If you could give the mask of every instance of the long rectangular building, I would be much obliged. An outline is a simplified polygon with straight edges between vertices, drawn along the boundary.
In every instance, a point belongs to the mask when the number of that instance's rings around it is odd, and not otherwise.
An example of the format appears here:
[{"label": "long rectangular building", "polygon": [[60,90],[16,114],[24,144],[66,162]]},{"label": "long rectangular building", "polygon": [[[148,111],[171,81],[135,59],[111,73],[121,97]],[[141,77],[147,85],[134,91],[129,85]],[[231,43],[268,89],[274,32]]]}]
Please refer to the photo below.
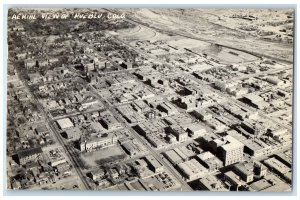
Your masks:
[{"label": "long rectangular building", "polygon": [[39,146],[38,148],[34,148],[23,150],[18,152],[17,154],[19,161],[20,164],[23,165],[27,163],[27,162],[34,161],[40,154],[41,156],[42,150]]},{"label": "long rectangular building", "polygon": [[207,172],[208,174],[208,169],[206,168],[202,165],[195,159],[194,159],[178,164],[178,167],[183,174],[184,177],[186,177],[187,181],[192,181],[196,179],[201,178],[201,176],[204,176]]},{"label": "long rectangular building", "polygon": [[80,151],[85,151],[89,152],[108,147],[114,145],[118,142],[118,138],[115,134],[111,133],[109,134],[104,136],[87,138],[83,137],[80,138],[79,143]]},{"label": "long rectangular building", "polygon": [[155,173],[160,172],[162,172],[164,168],[162,164],[157,160],[156,159],[153,155],[149,155],[145,157],[148,163],[150,169],[154,171]]}]

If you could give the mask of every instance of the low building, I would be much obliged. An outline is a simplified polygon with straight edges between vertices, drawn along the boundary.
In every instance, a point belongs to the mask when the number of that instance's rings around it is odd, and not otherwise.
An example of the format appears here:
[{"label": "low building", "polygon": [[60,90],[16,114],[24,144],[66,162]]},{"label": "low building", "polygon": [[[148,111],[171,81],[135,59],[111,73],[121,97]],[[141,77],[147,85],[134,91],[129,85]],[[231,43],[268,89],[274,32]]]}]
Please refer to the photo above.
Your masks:
[{"label": "low building", "polygon": [[202,165],[195,159],[191,159],[191,160],[181,163],[177,165],[179,169],[182,173],[183,175],[187,180],[188,181],[192,181],[196,179],[200,178],[206,174],[208,173],[208,169],[206,168]]},{"label": "low building", "polygon": [[253,181],[254,175],[254,167],[253,163],[239,163],[235,165],[234,164],[234,169],[233,169],[235,173],[241,177],[241,179],[247,183]]},{"label": "low building", "polygon": [[196,98],[196,96],[192,95],[186,95],[188,96],[183,96],[178,98],[178,101],[176,101],[177,105],[182,108],[186,110],[188,112],[192,111],[197,108],[198,104]]},{"label": "low building", "polygon": [[146,138],[150,143],[152,145],[156,148],[160,148],[164,146],[164,142],[158,137],[154,134],[147,134]]},{"label": "low building", "polygon": [[174,106],[170,103],[164,102],[160,104],[156,107],[163,112],[167,113],[167,115],[173,115],[177,113],[178,113],[178,111],[175,106]]},{"label": "low building", "polygon": [[248,94],[244,95],[243,100],[250,105],[254,107],[259,109],[263,109],[269,106],[269,103],[265,102],[263,98],[253,93]]},{"label": "low building", "polygon": [[278,160],[274,157],[272,158],[270,158],[266,160],[264,160],[264,164],[266,165],[276,173],[282,176],[284,176],[290,172],[291,170],[291,168],[287,166]]},{"label": "low building", "polygon": [[35,176],[37,176],[38,173],[39,175],[39,172],[40,166],[38,162],[32,161],[31,162],[27,162],[25,165],[25,169],[29,171]]},{"label": "low building", "polygon": [[186,128],[187,133],[188,131],[189,136],[193,138],[197,138],[206,134],[207,132],[205,128],[205,127],[202,126],[202,125],[194,123],[190,124],[189,124],[185,126]]},{"label": "low building", "polygon": [[23,150],[24,151],[19,151],[17,154],[19,161],[20,164],[23,165],[27,163],[27,162],[34,161],[42,154],[42,149],[39,147],[35,148],[34,148]]},{"label": "low building", "polygon": [[71,168],[69,164],[67,163],[62,163],[55,166],[55,167],[58,173],[62,175],[70,175],[71,173]]},{"label": "low building", "polygon": [[56,166],[67,162],[65,158],[63,157],[51,158],[50,156],[50,159],[49,164],[53,167],[55,167]]},{"label": "low building", "polygon": [[269,134],[270,134],[272,138],[280,142],[284,141],[287,136],[287,139],[290,135],[288,134],[288,130],[284,128],[281,128],[277,129],[269,129],[267,130]]},{"label": "low building", "polygon": [[234,190],[238,191],[241,186],[246,185],[246,184],[237,174],[232,171],[229,171],[224,174],[225,180],[231,189],[229,190]]},{"label": "low building", "polygon": [[193,112],[195,116],[203,121],[205,121],[211,119],[212,119],[212,115],[211,113],[206,111],[202,109],[196,109],[198,110],[194,110]]},{"label": "low building", "polygon": [[255,191],[272,192],[290,192],[291,190],[291,186],[283,181],[279,178],[272,174],[270,174],[268,175],[262,179],[259,180],[249,185],[249,191]]},{"label": "low building", "polygon": [[186,158],[182,158],[177,152],[173,150],[169,150],[169,151],[164,152],[165,157],[175,166],[180,163],[184,162],[184,159]]},{"label": "low building", "polygon": [[107,111],[108,112],[101,113],[101,121],[100,121],[104,128],[108,129],[109,130],[113,130],[117,129],[122,128],[122,127],[121,123],[117,121],[117,120],[111,113]]},{"label": "low building", "polygon": [[216,191],[229,191],[225,186],[225,184],[219,179],[215,176],[213,175],[209,175],[205,177],[200,179],[199,182],[199,186],[201,190]]},{"label": "low building", "polygon": [[13,191],[14,190],[18,190],[22,188],[21,183],[19,181],[15,181],[11,184],[12,186]]},{"label": "low building", "polygon": [[131,141],[133,140],[127,140],[123,142],[122,141],[121,145],[125,151],[125,152],[131,156],[134,156],[138,154],[139,152],[140,154],[140,149]]},{"label": "low building", "polygon": [[42,136],[50,135],[48,134],[50,133],[46,125],[39,125],[35,128],[35,132],[36,130],[37,135]]},{"label": "low building", "polygon": [[107,174],[111,175],[109,176],[112,177],[113,179],[117,179],[119,176],[119,174],[117,170],[113,168],[111,168],[107,170]]},{"label": "low building", "polygon": [[221,90],[222,91],[226,91],[226,89],[234,87],[237,87],[235,86],[239,83],[232,81],[227,81],[229,82],[221,81],[218,80],[214,82],[215,87]]},{"label": "low building", "polygon": [[284,84],[284,81],[279,79],[278,77],[273,76],[269,76],[266,78],[266,82],[267,81],[272,84],[275,85],[279,86]]},{"label": "low building", "polygon": [[151,123],[147,121],[143,121],[145,122],[142,122],[136,125],[135,128],[141,135],[146,136],[149,134],[158,132],[159,130],[158,128]]},{"label": "low building", "polygon": [[[251,134],[259,137],[260,136],[264,133],[266,132],[266,128],[258,122],[255,121],[250,119],[243,119],[245,120],[241,123],[241,127],[249,133],[248,135],[250,135]],[[246,132],[245,134],[247,134]]]},{"label": "low building", "polygon": [[94,151],[98,149],[106,148],[114,145],[117,144],[118,140],[118,138],[115,134],[111,133],[110,134],[106,134],[98,137],[91,137],[89,138],[81,137],[78,141],[80,149],[80,151],[85,151],[89,152]]},{"label": "low building", "polygon": [[151,155],[149,155],[145,157],[146,160],[148,164],[149,168],[150,169],[156,173],[158,173],[163,172],[164,168],[164,166],[155,158]]},{"label": "low building", "polygon": [[172,134],[168,134],[166,138],[167,138],[167,141],[171,144],[175,143],[176,141],[176,136]]},{"label": "low building", "polygon": [[87,175],[95,181],[100,179],[105,176],[106,173],[105,172],[103,169],[97,169],[92,171]]},{"label": "low building", "polygon": [[62,130],[74,127],[74,125],[70,119],[68,118],[65,118],[57,120],[57,123],[60,129],[62,129]]},{"label": "low building", "polygon": [[288,153],[280,153],[275,155],[276,159],[283,163],[284,164],[291,168],[292,166],[293,161],[292,156],[292,154],[288,155],[286,154]]},{"label": "low building", "polygon": [[213,171],[217,170],[222,167],[223,167],[223,162],[211,153],[212,152],[207,151],[197,155],[197,157],[202,165],[209,169],[209,171]]},{"label": "low building", "polygon": [[124,62],[124,61],[119,65],[122,67],[126,69],[132,69],[132,64],[129,62]]},{"label": "low building", "polygon": [[148,165],[146,161],[142,159],[137,159],[134,163],[133,167],[139,177],[142,178],[149,176],[149,172],[148,174],[146,169]]},{"label": "low building", "polygon": [[100,102],[96,99],[92,99],[94,100],[89,100],[82,102],[82,108],[85,109],[86,109],[91,106],[98,104]]},{"label": "low building", "polygon": [[79,127],[73,127],[75,128],[70,128],[65,130],[62,134],[62,136],[66,138],[67,139],[78,140],[80,138],[81,134],[81,129],[80,131]]},{"label": "low building", "polygon": [[180,126],[176,125],[173,125],[168,128],[168,129],[171,133],[172,134],[176,137],[177,141],[182,142],[187,140],[188,138],[188,133],[185,131]]},{"label": "low building", "polygon": [[35,83],[34,84],[39,82],[41,79],[41,75],[38,73],[32,73],[28,74],[29,79],[31,83]]},{"label": "low building", "polygon": [[218,120],[214,118],[211,119],[207,120],[207,124],[217,132],[222,132],[226,130],[227,129],[229,128],[224,124],[222,123]]},{"label": "low building", "polygon": [[272,146],[271,146],[267,144],[261,140],[256,138],[252,139],[251,138],[247,139],[246,137],[241,134],[232,132],[231,133],[227,132],[242,143],[244,144],[244,152],[254,157],[258,157],[264,155],[264,154],[266,155],[272,150]]}]

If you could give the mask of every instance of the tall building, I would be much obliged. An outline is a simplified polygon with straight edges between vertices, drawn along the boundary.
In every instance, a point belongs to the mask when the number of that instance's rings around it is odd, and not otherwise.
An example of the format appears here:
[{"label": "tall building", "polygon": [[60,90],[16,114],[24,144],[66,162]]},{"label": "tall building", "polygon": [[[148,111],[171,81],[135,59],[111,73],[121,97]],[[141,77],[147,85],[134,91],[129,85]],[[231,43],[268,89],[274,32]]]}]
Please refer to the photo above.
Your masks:
[{"label": "tall building", "polygon": [[229,135],[228,135],[218,139],[214,140],[213,142],[216,146],[214,147],[217,147],[217,153],[218,157],[222,160],[225,166],[233,164],[239,162],[243,161],[243,154],[244,144],[240,142],[236,139]]}]

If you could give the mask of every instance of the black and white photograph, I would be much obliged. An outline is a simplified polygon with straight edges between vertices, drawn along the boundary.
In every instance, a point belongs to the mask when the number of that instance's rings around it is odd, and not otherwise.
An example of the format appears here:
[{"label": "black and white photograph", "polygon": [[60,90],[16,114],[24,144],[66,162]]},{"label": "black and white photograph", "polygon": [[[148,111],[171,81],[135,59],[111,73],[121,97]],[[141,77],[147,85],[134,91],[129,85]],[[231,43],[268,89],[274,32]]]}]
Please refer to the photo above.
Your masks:
[{"label": "black and white photograph", "polygon": [[276,8],[263,6],[254,8],[216,7],[167,8],[147,7],[133,8],[91,7],[87,8],[71,7],[9,7],[6,20],[7,24],[6,95],[5,159],[6,189],[10,191],[22,190],[29,191],[118,191],[163,192],[221,192],[265,193],[291,192],[293,187],[293,116],[295,7]]}]

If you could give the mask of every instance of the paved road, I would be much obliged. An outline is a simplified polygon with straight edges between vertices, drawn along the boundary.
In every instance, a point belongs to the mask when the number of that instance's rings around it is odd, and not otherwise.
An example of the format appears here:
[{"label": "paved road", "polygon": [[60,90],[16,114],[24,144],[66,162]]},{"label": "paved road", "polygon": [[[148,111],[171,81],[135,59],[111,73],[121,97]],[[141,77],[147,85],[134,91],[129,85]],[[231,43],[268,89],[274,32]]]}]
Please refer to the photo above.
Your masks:
[{"label": "paved road", "polygon": [[[144,145],[153,156],[172,174],[181,184],[184,191],[192,191],[192,188],[180,177],[172,166],[170,166],[170,164],[165,162],[155,150],[151,147],[147,145]],[[133,128],[128,125],[122,120],[119,119],[121,118],[119,115],[116,110],[106,103],[104,99],[99,95],[98,95],[96,91],[94,91],[94,93],[99,99],[108,109],[113,115],[113,116],[117,118],[118,120],[122,125],[124,127],[131,131],[131,132],[137,140],[138,139],[141,144],[143,144],[146,142],[140,137],[142,137],[133,130]],[[91,90],[95,90],[91,87],[90,86]]]},{"label": "paved road", "polygon": [[[82,182],[86,189],[90,189],[89,185],[86,180],[84,175],[78,166],[78,161],[74,157],[74,153],[68,148],[60,134],[57,131],[55,127],[53,127],[53,120],[50,119],[48,113],[44,111],[42,106],[34,95],[35,94],[31,94],[45,117],[46,121],[48,122],[50,127],[56,138],[61,145],[64,149],[69,159],[72,163],[77,174],[80,178]],[[144,145],[154,157],[165,166],[165,167],[182,185],[183,190],[190,191],[192,190],[188,184],[183,180],[175,169],[169,163],[164,161],[160,156],[159,152],[155,150],[148,145]],[[95,89],[89,86],[91,90],[103,104],[120,122],[125,127],[132,132],[135,138],[139,140],[143,144],[145,143],[144,139],[132,129],[129,125],[125,123],[117,112],[114,107],[105,102]],[[209,86],[205,84],[200,80],[196,78],[190,74],[187,74],[187,76],[209,90],[214,91],[224,97],[224,93]],[[158,60],[155,56],[155,58],[135,47],[134,47],[127,43],[118,39],[116,39],[123,44],[132,49],[133,49],[141,55],[146,56],[144,57]],[[227,95],[226,97],[228,101],[232,101],[244,107],[245,107],[245,104]],[[132,20],[126,20],[128,21],[150,29],[154,29],[155,31],[166,32],[163,30],[156,30],[155,28],[146,26],[140,23],[136,22]],[[172,34],[180,35],[184,37],[200,40],[202,40],[198,38],[194,38],[186,35],[179,34],[181,33],[172,32]],[[269,119],[278,125],[279,123],[270,118],[260,111],[259,110],[260,115]],[[150,86],[146,85],[147,88],[151,90],[155,94],[161,96],[155,91]],[[164,64],[173,67],[169,64],[162,61],[158,61]],[[257,111],[256,109],[246,106],[250,110]],[[27,82],[25,82],[26,86],[29,90],[31,92]],[[165,96],[163,97],[166,102],[169,102]],[[129,71],[127,70],[123,70],[121,71],[116,71],[118,72]],[[112,73],[117,73],[115,72],[109,72]],[[257,74],[254,75],[257,76]]]},{"label": "paved road", "polygon": [[202,87],[206,88],[207,89],[220,95],[220,96],[224,96],[226,97],[228,102],[233,102],[244,108],[246,108],[251,111],[256,111],[258,112],[260,116],[271,121],[277,125],[278,125],[287,129],[290,131],[293,129],[289,126],[283,124],[268,116],[263,112],[260,110],[254,108],[232,97],[228,94],[221,92],[221,91],[214,88],[210,86],[205,84],[204,82],[199,79],[198,79],[192,75],[188,74],[189,78],[197,82],[202,85]]},{"label": "paved road", "polygon": [[[249,106],[246,104],[232,97],[228,94],[226,94],[204,83],[204,82],[190,74],[186,73],[187,77],[193,80],[199,84],[203,87],[222,96],[225,96],[228,102],[233,102],[237,104],[242,107],[245,107],[251,111],[257,111],[261,117],[262,117],[271,121],[277,125],[281,127],[283,127],[290,131],[293,129],[289,126],[285,125],[270,117],[263,112],[259,110]],[[178,71],[179,73],[178,69],[175,68],[168,63],[166,63],[163,61],[158,60],[157,58],[149,55],[145,52],[135,47],[124,41],[117,39],[120,42],[124,44],[128,47],[133,49],[140,54],[141,54],[147,58],[155,59],[156,61],[166,65]],[[292,68],[290,66],[286,66],[279,69],[274,69],[261,73],[261,74],[270,73],[274,73],[283,70]],[[252,75],[247,75],[240,77],[236,78],[238,79],[249,78],[253,76],[258,76],[259,74],[250,74]],[[161,96],[150,87],[146,85],[154,94]],[[152,148],[148,149],[155,155],[156,155],[156,153]],[[164,100],[168,102],[168,101],[165,97]],[[279,60],[275,58],[271,59],[277,60]],[[173,173],[177,175],[176,171]],[[161,161],[161,158],[157,160]],[[179,180],[181,180],[180,176],[179,178],[178,176]],[[132,20],[128,20],[129,22]],[[139,137],[139,135],[136,136]],[[135,23],[137,22],[132,22]]]},{"label": "paved road", "polygon": [[[190,74],[186,73],[187,76],[192,80],[193,80],[202,86],[211,91],[215,92],[220,95],[222,96],[226,96],[227,100],[230,102],[234,102],[239,105],[243,107],[245,107],[252,111],[258,111],[258,112],[260,115],[261,116],[267,119],[268,119],[277,125],[278,125],[287,129],[290,131],[293,129],[289,126],[282,124],[274,119],[268,116],[263,112],[259,110],[249,106],[242,102],[234,98],[227,94],[225,94],[220,91],[209,86],[205,83],[199,79]],[[118,40],[119,41],[126,45],[128,47],[133,49],[137,52],[144,55],[145,57],[153,59],[154,58],[141,50],[137,48],[132,46],[124,41]],[[290,69],[290,67],[289,66],[278,69],[270,70],[263,73],[273,73],[282,70],[286,69]],[[158,58],[155,58],[157,62],[159,62],[176,70],[179,72],[178,70],[168,63],[165,62],[157,59]],[[147,87],[156,94],[159,95],[151,87]],[[247,75],[244,77],[238,77],[241,78],[245,78],[248,76]],[[168,101],[165,97],[164,100]],[[253,75],[249,75],[250,78]],[[253,76],[257,76],[256,74]]]},{"label": "paved road", "polygon": [[57,140],[63,148],[68,158],[74,167],[76,173],[80,179],[84,186],[86,190],[90,188],[86,180],[84,175],[78,167],[77,168],[78,164],[77,163],[70,152],[69,151],[61,136],[56,130],[53,126],[52,121],[48,115],[48,114],[44,109],[40,102],[36,99],[39,99],[34,95],[29,86],[27,81],[25,80],[22,81],[25,83],[25,87],[27,88],[36,104],[37,105],[39,110],[41,111],[45,118],[45,120],[48,124],[54,135]]}]

